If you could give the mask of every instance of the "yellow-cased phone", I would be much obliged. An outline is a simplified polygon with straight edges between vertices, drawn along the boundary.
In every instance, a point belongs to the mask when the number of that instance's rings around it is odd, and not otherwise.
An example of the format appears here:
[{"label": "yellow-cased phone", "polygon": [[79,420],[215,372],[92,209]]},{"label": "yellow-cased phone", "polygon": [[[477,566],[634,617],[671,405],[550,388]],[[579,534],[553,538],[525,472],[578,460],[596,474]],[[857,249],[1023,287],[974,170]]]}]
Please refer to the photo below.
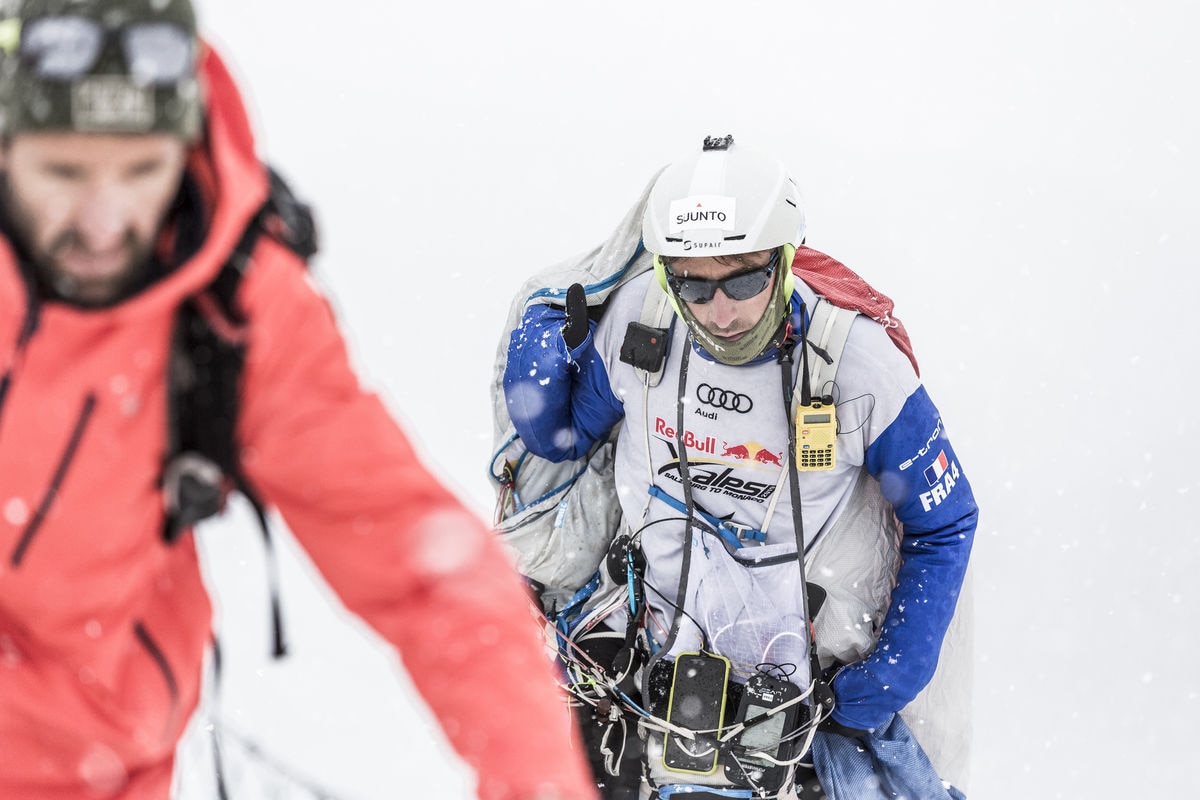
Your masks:
[{"label": "yellow-cased phone", "polygon": [[796,456],[798,471],[820,471],[833,469],[835,465],[837,426],[835,406],[815,401],[808,406],[798,405],[796,412]]}]

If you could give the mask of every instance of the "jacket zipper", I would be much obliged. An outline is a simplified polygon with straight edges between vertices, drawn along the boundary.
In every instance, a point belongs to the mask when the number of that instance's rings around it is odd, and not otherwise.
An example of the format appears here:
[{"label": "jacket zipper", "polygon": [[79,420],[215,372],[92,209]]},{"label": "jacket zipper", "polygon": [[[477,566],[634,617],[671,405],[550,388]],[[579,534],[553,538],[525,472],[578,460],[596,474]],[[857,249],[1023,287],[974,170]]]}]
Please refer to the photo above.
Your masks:
[{"label": "jacket zipper", "polygon": [[33,538],[39,529],[56,497],[80,443],[83,433],[96,405],[96,397],[94,392],[89,392],[85,398],[79,417],[53,476],[51,482],[36,511],[28,523],[10,557],[10,562],[13,567],[19,566]]},{"label": "jacket zipper", "polygon": [[165,730],[169,732],[179,711],[179,700],[180,696],[178,683],[168,660],[141,620],[137,620],[134,624],[134,632],[135,636],[159,669],[161,673],[167,688],[171,706],[170,714],[167,720]]}]

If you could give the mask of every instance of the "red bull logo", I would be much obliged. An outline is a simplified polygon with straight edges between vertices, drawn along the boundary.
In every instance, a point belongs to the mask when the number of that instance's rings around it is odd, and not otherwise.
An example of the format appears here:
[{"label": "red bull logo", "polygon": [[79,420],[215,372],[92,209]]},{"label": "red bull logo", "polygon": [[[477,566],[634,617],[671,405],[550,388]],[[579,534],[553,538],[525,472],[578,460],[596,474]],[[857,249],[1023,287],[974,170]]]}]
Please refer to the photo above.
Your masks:
[{"label": "red bull logo", "polygon": [[755,455],[755,461],[761,463],[782,466],[782,462],[779,456],[764,448],[759,450]]},{"label": "red bull logo", "polygon": [[726,442],[725,448],[721,455],[724,457],[732,457],[739,460],[744,460],[750,457],[748,448],[743,444],[735,445],[731,447]]},{"label": "red bull logo", "polygon": [[[685,430],[682,437],[683,444],[688,450],[711,455],[716,455],[716,438],[711,436],[704,436]],[[669,440],[675,440],[677,432],[675,428],[669,425],[659,416],[655,421],[655,433]]]},{"label": "red bull logo", "polygon": [[751,460],[758,463],[783,467],[781,455],[771,451],[756,443],[744,443],[731,445],[726,441],[721,456],[726,457],[731,457],[738,460]]}]

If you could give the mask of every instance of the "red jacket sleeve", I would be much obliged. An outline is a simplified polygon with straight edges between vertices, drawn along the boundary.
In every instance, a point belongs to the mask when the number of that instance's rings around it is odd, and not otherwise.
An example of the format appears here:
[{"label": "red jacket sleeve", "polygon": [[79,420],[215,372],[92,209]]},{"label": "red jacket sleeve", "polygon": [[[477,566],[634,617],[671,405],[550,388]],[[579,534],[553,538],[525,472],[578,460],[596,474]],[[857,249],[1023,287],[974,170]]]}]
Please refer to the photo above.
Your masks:
[{"label": "red jacket sleeve", "polygon": [[594,788],[524,588],[494,534],[424,467],[402,430],[377,397],[359,386],[331,311],[299,263],[271,242],[264,242],[242,285],[240,300],[250,320],[250,340],[239,429],[245,473],[264,499],[279,509],[293,533],[348,609],[362,617],[394,646],[455,749],[475,769],[482,800],[514,800],[546,793],[578,798],[595,797]]}]

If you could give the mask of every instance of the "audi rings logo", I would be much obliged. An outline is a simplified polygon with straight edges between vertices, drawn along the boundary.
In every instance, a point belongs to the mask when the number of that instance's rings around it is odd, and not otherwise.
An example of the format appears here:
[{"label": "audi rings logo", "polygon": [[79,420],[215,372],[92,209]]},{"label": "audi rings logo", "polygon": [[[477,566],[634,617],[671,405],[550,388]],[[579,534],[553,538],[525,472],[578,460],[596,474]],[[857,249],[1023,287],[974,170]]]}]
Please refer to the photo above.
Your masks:
[{"label": "audi rings logo", "polygon": [[750,396],[711,386],[704,382],[697,389],[696,394],[697,398],[701,403],[724,410],[740,413],[747,413],[753,408],[753,402]]}]

